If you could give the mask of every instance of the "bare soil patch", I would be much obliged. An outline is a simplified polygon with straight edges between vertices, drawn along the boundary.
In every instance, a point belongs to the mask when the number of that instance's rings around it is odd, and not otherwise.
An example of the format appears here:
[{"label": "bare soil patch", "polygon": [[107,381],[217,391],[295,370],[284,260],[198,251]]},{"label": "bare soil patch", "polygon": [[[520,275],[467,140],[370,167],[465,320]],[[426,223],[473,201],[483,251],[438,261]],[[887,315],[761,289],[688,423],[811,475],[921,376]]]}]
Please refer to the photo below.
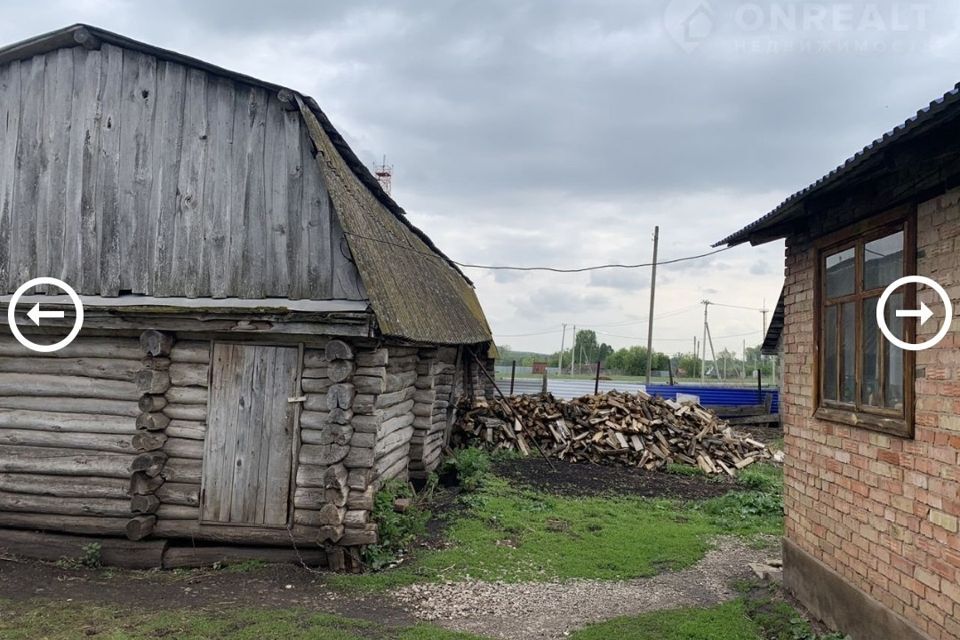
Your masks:
[{"label": "bare soil patch", "polygon": [[542,458],[532,457],[499,462],[495,466],[495,472],[508,480],[543,492],[569,496],[604,496],[617,494],[656,498],[691,499],[706,499],[719,496],[740,488],[731,478],[675,474],[621,466],[574,463],[553,459],[552,465]]}]

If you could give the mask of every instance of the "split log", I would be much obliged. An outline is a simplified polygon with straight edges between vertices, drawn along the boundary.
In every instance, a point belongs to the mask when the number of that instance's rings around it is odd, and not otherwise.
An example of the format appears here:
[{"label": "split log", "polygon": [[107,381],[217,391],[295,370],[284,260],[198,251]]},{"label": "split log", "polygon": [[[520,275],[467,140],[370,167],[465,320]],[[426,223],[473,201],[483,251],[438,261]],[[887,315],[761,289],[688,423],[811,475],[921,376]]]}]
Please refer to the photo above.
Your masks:
[{"label": "split log", "polygon": [[162,410],[166,406],[168,401],[165,396],[159,395],[142,395],[138,402],[138,406],[141,412],[145,413],[158,412]]},{"label": "split log", "polygon": [[341,425],[348,425],[353,418],[354,414],[352,410],[348,409],[342,409],[338,408],[330,411],[327,417],[328,422]]},{"label": "split log", "polygon": [[414,387],[410,386],[398,391],[382,394],[376,398],[376,408],[385,408],[390,407],[404,403],[412,399],[416,391]]},{"label": "split log", "polygon": [[345,546],[358,546],[374,544],[378,543],[378,535],[376,530],[355,529],[345,528],[339,543]]},{"label": "split log", "polygon": [[19,429],[0,429],[0,445],[12,445],[42,447],[67,447],[71,449],[123,453],[134,453],[134,448],[130,436],[123,434],[102,434],[75,432],[53,432],[37,430]]},{"label": "split log", "polygon": [[355,368],[354,362],[350,360],[331,360],[328,365],[327,372],[327,376],[332,382],[337,383],[343,382],[347,380],[353,375]]},{"label": "split log", "polygon": [[174,420],[179,420],[199,422],[205,422],[207,418],[207,409],[206,405],[191,405],[169,404],[163,410],[164,415]]},{"label": "split log", "polygon": [[83,453],[70,449],[46,447],[29,447],[0,445],[0,472],[27,473],[78,476],[91,476],[111,478],[128,478],[133,455],[114,453],[95,452]]},{"label": "split log", "polygon": [[88,535],[117,536],[123,536],[128,518],[97,516],[74,516],[59,514],[53,515],[47,514],[12,512],[0,511],[0,527],[5,527],[49,531],[56,531]]},{"label": "split log", "polygon": [[129,509],[131,513],[145,515],[155,513],[160,505],[160,499],[155,495],[135,495],[130,497],[130,505]]},{"label": "split log", "polygon": [[317,394],[326,394],[328,390],[334,383],[328,378],[324,377],[322,378],[303,378],[301,381],[301,387],[304,393]]},{"label": "split log", "polygon": [[174,483],[166,482],[156,490],[156,495],[162,503],[198,507],[200,503],[200,485],[196,484],[178,483]]},{"label": "split log", "polygon": [[200,511],[198,507],[183,505],[178,505],[161,503],[156,512],[159,521],[170,520],[182,520],[199,521]]},{"label": "split log", "polygon": [[385,408],[383,410],[383,416],[384,422],[397,417],[412,413],[415,404],[412,399],[405,402]]},{"label": "split log", "polygon": [[173,387],[168,389],[165,395],[166,399],[172,404],[183,405],[207,405],[209,394],[207,388],[195,387]]},{"label": "split log", "polygon": [[[137,361],[142,357],[143,353],[136,338],[110,337],[106,338],[80,337],[58,351],[30,357],[40,357],[56,359],[85,358],[111,358]],[[11,336],[1,336],[0,341],[0,356],[24,357],[24,347]]]},{"label": "split log", "polygon": [[204,441],[206,433],[206,427],[205,423],[200,422],[177,420],[172,420],[168,425],[164,432],[168,437],[172,437]]},{"label": "split log", "polygon": [[351,425],[354,429],[355,433],[376,433],[381,429],[383,422],[383,412],[378,410],[373,413],[368,415],[355,415],[351,421]]},{"label": "split log", "polygon": [[355,388],[352,384],[340,383],[330,387],[327,392],[327,408],[331,411],[335,409],[350,409],[356,394]]},{"label": "split log", "polygon": [[0,492],[19,494],[31,494],[55,497],[74,498],[101,498],[123,500],[127,495],[127,483],[121,478],[73,477],[34,474],[2,473],[0,477]]},{"label": "split log", "polygon": [[153,515],[138,515],[129,519],[125,525],[124,532],[129,540],[138,541],[150,536],[154,529],[157,521],[157,517]]},{"label": "split log", "polygon": [[356,510],[360,509],[372,511],[374,507],[375,491],[372,486],[362,490],[351,489],[349,495],[346,505],[350,510]]},{"label": "split log", "polygon": [[351,446],[349,452],[343,461],[344,465],[350,469],[357,468],[368,468],[372,467],[375,459],[374,450],[371,448],[364,448]]},{"label": "split log", "polygon": [[326,552],[321,549],[283,549],[256,547],[215,546],[179,546],[168,548],[163,558],[163,569],[186,568],[200,568],[214,566],[227,566],[252,560],[276,564],[298,564],[303,563],[309,566],[326,567]]},{"label": "split log", "polygon": [[169,371],[171,384],[176,387],[208,387],[209,366],[204,364],[182,363],[172,363]]},{"label": "split log", "polygon": [[21,494],[0,492],[0,511],[9,511],[27,513],[56,514],[66,515],[120,517],[130,515],[130,504],[129,499],[115,499],[84,497],[57,497],[28,494]]},{"label": "split log", "polygon": [[148,431],[162,431],[168,426],[171,420],[168,416],[162,413],[143,413],[136,418],[136,428]]},{"label": "split log", "polygon": [[397,463],[402,462],[405,469],[409,455],[409,446],[404,444],[380,456],[375,456],[375,462],[373,466],[374,476],[382,483],[385,479],[384,473]]},{"label": "split log", "polygon": [[301,445],[299,453],[299,460],[300,464],[320,466],[328,466],[341,461],[347,456],[350,450],[350,446],[338,445]]},{"label": "split log", "polygon": [[413,434],[413,427],[409,426],[394,431],[377,442],[374,449],[374,455],[378,457],[392,451],[396,448],[404,445],[408,445]]},{"label": "split log", "polygon": [[153,356],[165,356],[169,354],[174,343],[174,338],[172,334],[167,333],[154,330],[147,330],[140,335],[139,342],[141,350],[147,354]]},{"label": "split log", "polygon": [[155,370],[143,369],[138,373],[137,380],[137,387],[140,394],[163,394],[170,386],[170,377],[168,372]]},{"label": "split log", "polygon": [[135,457],[130,465],[130,472],[134,473],[138,472],[142,472],[150,477],[154,477],[158,475],[163,468],[168,458],[167,453],[155,451],[141,454]]},{"label": "split log", "polygon": [[202,476],[202,461],[169,457],[161,472],[161,476],[168,482],[200,484]]},{"label": "split log", "polygon": [[106,416],[110,418],[117,417],[136,417],[140,412],[136,402],[125,400],[110,400],[95,398],[77,398],[53,396],[25,396],[21,397],[9,396],[0,396],[0,414],[9,411],[37,411],[47,414],[54,412],[65,414],[77,413],[94,415],[99,417]]},{"label": "split log", "polygon": [[139,397],[136,384],[130,382],[115,380],[106,380],[77,376],[30,374],[0,373],[0,396],[63,396],[136,401]]},{"label": "split log", "polygon": [[143,357],[140,362],[143,368],[154,370],[168,370],[171,363],[170,358],[150,356],[149,355]]},{"label": "split log", "polygon": [[371,486],[373,478],[373,473],[371,469],[365,468],[348,468],[348,485],[350,488],[362,491]]},{"label": "split log", "polygon": [[362,350],[357,353],[355,359],[359,367],[381,367],[387,365],[389,360],[389,354],[386,348],[371,350]]},{"label": "split log", "polygon": [[170,352],[170,361],[177,362],[199,364],[208,364],[210,360],[211,343],[198,341],[179,341],[173,347]]},{"label": "split log", "polygon": [[71,535],[0,529],[0,549],[11,555],[52,562],[58,561],[64,558],[80,560],[84,558],[90,545],[96,544],[99,548],[99,561],[105,566],[132,569],[145,569],[160,568],[167,541],[139,542],[135,543],[121,539],[85,537]]},{"label": "split log", "polygon": [[271,528],[251,526],[235,527],[202,524],[195,520],[167,520],[159,519],[153,532],[154,537],[211,542],[277,546],[289,548],[293,543],[302,549],[315,547],[317,540],[317,528],[295,525],[289,528]]},{"label": "split log", "polygon": [[318,430],[310,429],[301,429],[301,442],[305,444],[327,445],[331,444],[346,445],[351,444],[353,436],[353,428],[348,424],[329,424],[326,428]]},{"label": "split log", "polygon": [[162,449],[167,439],[166,434],[143,431],[135,434],[132,438],[132,446],[138,452],[148,452]]},{"label": "split log", "polygon": [[125,381],[132,382],[141,367],[139,361],[107,358],[62,358],[24,357],[0,357],[0,372],[8,373],[61,375]]},{"label": "split log", "polygon": [[169,457],[186,459],[203,460],[204,443],[201,441],[178,438],[168,438],[164,445],[164,451]]},{"label": "split log", "polygon": [[342,514],[341,509],[333,505],[327,504],[318,511],[302,509],[294,509],[294,523],[302,525],[318,527],[340,525],[342,522]]},{"label": "split log", "polygon": [[354,360],[354,353],[352,347],[343,340],[334,339],[327,342],[325,349],[325,356],[327,361],[340,360]]},{"label": "split log", "polygon": [[128,489],[128,495],[147,495],[155,493],[158,488],[164,484],[164,478],[160,476],[151,477],[141,472],[131,473]]}]

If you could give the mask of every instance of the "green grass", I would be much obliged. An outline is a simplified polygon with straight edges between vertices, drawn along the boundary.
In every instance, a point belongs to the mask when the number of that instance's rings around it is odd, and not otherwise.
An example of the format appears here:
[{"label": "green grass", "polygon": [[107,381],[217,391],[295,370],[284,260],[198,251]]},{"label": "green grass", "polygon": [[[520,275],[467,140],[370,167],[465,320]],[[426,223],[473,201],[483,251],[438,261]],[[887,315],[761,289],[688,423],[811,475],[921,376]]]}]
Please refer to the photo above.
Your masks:
[{"label": "green grass", "polygon": [[[653,575],[668,569],[683,569],[698,562],[709,548],[712,537],[728,533],[752,538],[762,534],[774,536],[782,534],[782,499],[778,492],[740,491],[707,501],[691,502],[633,497],[561,497],[515,487],[493,476],[484,482],[477,492],[463,497],[464,508],[447,526],[445,548],[419,551],[407,565],[377,573],[330,577],[331,586],[376,591],[420,581],[462,580],[468,578],[514,582],[573,579],[627,579]],[[766,483],[768,479],[767,470],[756,472]],[[769,482],[776,483],[775,476],[769,471]]]},{"label": "green grass", "polygon": [[431,625],[422,624],[398,629],[371,622],[293,609],[220,609],[213,611],[186,609],[169,611],[155,610],[144,612],[87,604],[40,601],[13,602],[0,600],[0,636],[6,640],[73,640],[78,638],[93,637],[109,640],[142,640],[161,638],[184,640],[289,640],[297,639],[350,640],[472,640],[478,636],[450,632]]},{"label": "green grass", "polygon": [[613,637],[619,640],[764,640],[761,629],[748,617],[742,601],[735,601],[714,607],[701,609],[690,608],[655,612],[638,616],[624,617],[589,626],[571,635],[571,640],[608,640]]}]

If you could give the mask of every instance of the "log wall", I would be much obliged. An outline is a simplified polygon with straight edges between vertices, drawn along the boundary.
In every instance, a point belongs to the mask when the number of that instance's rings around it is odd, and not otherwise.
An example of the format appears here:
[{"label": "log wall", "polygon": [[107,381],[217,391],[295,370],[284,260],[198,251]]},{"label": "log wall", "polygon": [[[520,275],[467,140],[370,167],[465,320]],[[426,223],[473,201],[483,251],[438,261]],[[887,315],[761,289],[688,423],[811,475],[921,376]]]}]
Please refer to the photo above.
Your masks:
[{"label": "log wall", "polygon": [[137,338],[116,337],[104,338],[82,335],[66,348],[50,355],[29,352],[11,337],[0,338],[0,526],[47,528],[76,533],[121,536],[131,511],[128,490],[130,467],[137,454],[133,441],[139,409],[136,379],[142,363]]}]

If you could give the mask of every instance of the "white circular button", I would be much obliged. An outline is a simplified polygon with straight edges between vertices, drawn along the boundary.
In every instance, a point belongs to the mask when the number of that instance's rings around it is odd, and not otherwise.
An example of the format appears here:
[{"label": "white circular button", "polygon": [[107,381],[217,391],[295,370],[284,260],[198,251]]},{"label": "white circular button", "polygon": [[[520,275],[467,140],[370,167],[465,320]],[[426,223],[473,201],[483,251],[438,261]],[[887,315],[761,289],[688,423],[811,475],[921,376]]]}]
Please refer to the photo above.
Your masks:
[{"label": "white circular button", "polygon": [[[876,318],[877,324],[883,335],[894,345],[904,350],[915,351],[925,350],[938,344],[946,335],[949,331],[953,320],[953,308],[949,295],[939,283],[927,277],[916,275],[902,277],[890,284],[881,295],[876,308]],[[908,343],[896,337],[887,326],[885,308],[891,294],[898,288],[910,283],[923,285],[935,291],[944,303],[945,309],[945,319],[939,331],[931,338],[919,344]],[[918,310],[895,310],[895,314],[899,317],[918,317],[921,325],[933,314],[922,301]]]},{"label": "white circular button", "polygon": [[[10,330],[19,343],[32,351],[44,353],[55,352],[67,346],[76,338],[82,327],[84,315],[82,302],[74,289],[61,280],[50,277],[40,277],[29,280],[19,287],[11,298],[8,306],[7,317]],[[28,290],[41,285],[50,285],[62,290],[70,297],[75,309],[75,318],[73,327],[65,338],[55,343],[47,345],[35,343],[23,336],[15,321],[15,310],[20,299]],[[27,314],[31,321],[39,326],[44,318],[63,318],[65,313],[61,310],[51,311],[43,311],[40,303],[36,303]]]}]

